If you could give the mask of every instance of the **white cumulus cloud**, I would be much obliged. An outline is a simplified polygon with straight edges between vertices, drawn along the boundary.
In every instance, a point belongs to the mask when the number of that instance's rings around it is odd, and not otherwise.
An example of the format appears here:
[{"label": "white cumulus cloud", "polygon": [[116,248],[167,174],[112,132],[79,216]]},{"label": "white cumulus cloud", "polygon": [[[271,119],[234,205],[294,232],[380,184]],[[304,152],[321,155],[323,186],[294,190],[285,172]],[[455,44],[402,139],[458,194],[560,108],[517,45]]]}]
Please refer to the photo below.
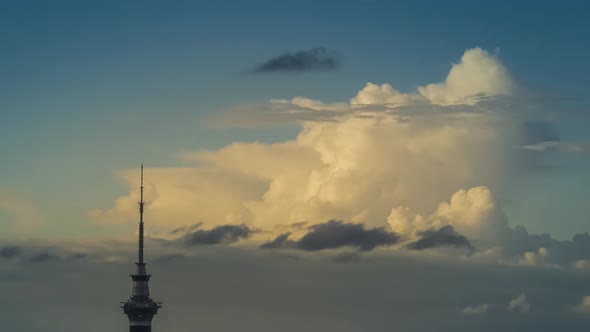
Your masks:
[{"label": "white cumulus cloud", "polygon": [[463,189],[459,190],[453,194],[448,202],[444,201],[440,203],[434,212],[427,215],[416,214],[406,207],[399,207],[393,208],[388,218],[391,229],[406,237],[411,238],[420,232],[431,229],[437,229],[443,226],[450,225],[458,232],[478,242],[480,249],[488,249],[501,245],[501,241],[510,230],[505,216],[498,205],[489,188],[485,186],[479,186],[467,190]]},{"label": "white cumulus cloud", "polygon": [[457,105],[466,104],[473,105],[483,98],[506,95],[513,93],[515,85],[509,73],[506,68],[497,57],[480,48],[473,48],[465,51],[459,63],[453,65],[445,81],[441,83],[433,83],[419,88],[419,92],[433,104],[442,105]]},{"label": "white cumulus cloud", "polygon": [[393,88],[392,86],[386,83],[381,85],[368,82],[364,88],[360,90],[354,98],[350,99],[350,104],[354,106],[377,105],[385,105],[389,107],[396,107],[409,105],[412,100],[411,96],[407,94],[401,93]]}]

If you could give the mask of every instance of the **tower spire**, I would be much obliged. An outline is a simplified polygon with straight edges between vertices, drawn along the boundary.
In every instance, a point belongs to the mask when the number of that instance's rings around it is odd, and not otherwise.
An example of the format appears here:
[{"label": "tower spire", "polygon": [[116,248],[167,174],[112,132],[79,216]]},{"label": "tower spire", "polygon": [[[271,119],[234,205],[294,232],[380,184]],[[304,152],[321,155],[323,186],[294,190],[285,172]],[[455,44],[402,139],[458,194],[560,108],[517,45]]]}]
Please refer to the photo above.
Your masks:
[{"label": "tower spire", "polygon": [[144,202],[143,197],[144,187],[143,183],[144,171],[144,166],[142,162],[141,166],[140,177],[140,195],[139,210],[140,214],[139,227],[139,235],[138,258],[138,264],[144,264],[144,224],[143,220]]}]

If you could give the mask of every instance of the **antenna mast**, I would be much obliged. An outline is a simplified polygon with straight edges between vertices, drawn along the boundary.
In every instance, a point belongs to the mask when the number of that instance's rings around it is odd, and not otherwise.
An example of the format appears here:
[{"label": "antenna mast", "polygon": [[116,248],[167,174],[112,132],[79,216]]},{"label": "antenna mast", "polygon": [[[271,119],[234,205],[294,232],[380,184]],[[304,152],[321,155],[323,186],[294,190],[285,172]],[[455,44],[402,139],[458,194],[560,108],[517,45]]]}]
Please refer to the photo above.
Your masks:
[{"label": "antenna mast", "polygon": [[139,229],[139,245],[138,254],[139,264],[144,264],[144,230],[143,213],[144,209],[143,190],[144,192],[143,177],[144,167],[142,162],[141,167],[140,193],[139,212],[140,212]]}]

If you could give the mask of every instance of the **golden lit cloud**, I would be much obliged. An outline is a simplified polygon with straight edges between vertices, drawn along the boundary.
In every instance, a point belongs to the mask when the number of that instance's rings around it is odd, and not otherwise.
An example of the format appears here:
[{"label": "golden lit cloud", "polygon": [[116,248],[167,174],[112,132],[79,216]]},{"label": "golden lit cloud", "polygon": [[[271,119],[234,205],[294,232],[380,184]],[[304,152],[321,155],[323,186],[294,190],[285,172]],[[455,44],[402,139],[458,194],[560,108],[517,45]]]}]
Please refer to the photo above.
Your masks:
[{"label": "golden lit cloud", "polygon": [[[393,208],[403,206],[419,212],[429,211],[450,195],[463,188],[499,181],[512,157],[516,126],[499,115],[487,112],[455,112],[436,106],[413,114],[411,105],[400,114],[384,111],[392,105],[408,105],[420,95],[402,95],[387,84],[379,86],[369,82],[349,103],[328,104],[302,97],[289,100],[275,100],[271,104],[295,117],[299,116],[297,111],[323,114],[317,119],[309,115],[300,120],[302,128],[297,138],[291,141],[272,144],[250,143],[235,143],[218,150],[204,150],[186,154],[185,158],[199,165],[192,168],[147,169],[149,220],[162,229],[201,222],[205,225],[245,224],[264,229],[304,221],[316,223],[334,219],[384,226]],[[134,222],[137,199],[137,172],[126,172],[121,174],[130,186],[130,194],[119,198],[111,209],[91,211],[91,216],[102,222]],[[471,71],[480,72],[482,66],[490,66],[489,70],[498,70],[499,62],[482,50],[467,50],[462,60],[464,69],[453,68],[448,76],[465,75]],[[347,110],[350,104],[356,106],[354,111]],[[331,121],[324,121],[327,112]]]}]

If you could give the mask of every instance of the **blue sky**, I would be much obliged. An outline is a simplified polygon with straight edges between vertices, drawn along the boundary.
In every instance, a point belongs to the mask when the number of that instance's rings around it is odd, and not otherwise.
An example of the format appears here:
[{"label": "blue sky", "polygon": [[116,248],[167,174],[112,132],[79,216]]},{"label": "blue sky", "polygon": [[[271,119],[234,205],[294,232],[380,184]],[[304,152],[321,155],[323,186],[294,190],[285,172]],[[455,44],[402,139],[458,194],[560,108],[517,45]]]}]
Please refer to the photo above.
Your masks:
[{"label": "blue sky", "polygon": [[[113,174],[117,170],[135,167],[142,160],[153,166],[179,166],[178,156],[183,150],[215,149],[237,141],[279,142],[297,136],[297,128],[236,129],[215,127],[206,121],[207,115],[237,105],[300,96],[331,102],[348,100],[367,82],[387,83],[404,92],[445,77],[452,61],[457,61],[465,49],[475,47],[495,51],[521,85],[542,95],[561,96],[569,101],[555,104],[559,111],[587,112],[586,94],[590,73],[587,13],[590,6],[581,0],[559,5],[552,1],[444,1],[365,1],[361,2],[273,1],[206,2],[188,1],[104,1],[96,2],[64,1],[2,1],[0,11],[0,150],[3,157],[0,189],[26,197],[39,206],[47,221],[39,232],[60,236],[75,236],[100,230],[84,217],[89,209],[108,206],[126,189]],[[562,239],[575,233],[588,230],[586,198],[590,195],[587,156],[554,156],[558,168],[535,175],[515,190],[506,208],[509,214],[535,232],[549,232]],[[342,58],[342,67],[334,72],[254,75],[247,71],[277,54],[318,46],[336,51]],[[586,116],[555,114],[562,140],[588,141]]]}]

